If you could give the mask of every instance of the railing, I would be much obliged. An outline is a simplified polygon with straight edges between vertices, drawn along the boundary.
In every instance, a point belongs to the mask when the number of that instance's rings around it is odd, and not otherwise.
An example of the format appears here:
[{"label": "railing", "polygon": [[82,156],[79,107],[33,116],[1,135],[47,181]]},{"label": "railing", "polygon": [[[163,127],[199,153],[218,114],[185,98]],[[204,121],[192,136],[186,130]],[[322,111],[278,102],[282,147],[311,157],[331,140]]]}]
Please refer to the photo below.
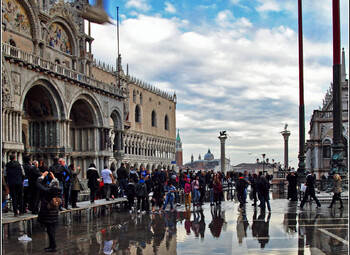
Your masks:
[{"label": "railing", "polygon": [[103,82],[94,79],[67,67],[59,64],[48,61],[35,55],[31,53],[26,52],[8,44],[2,43],[2,52],[5,57],[11,57],[18,60],[23,62],[28,65],[32,65],[33,68],[39,68],[45,71],[53,73],[57,75],[62,76],[62,78],[66,78],[91,87],[96,88],[103,91],[118,97],[124,98],[123,92],[119,88]]},{"label": "railing", "polygon": [[[314,115],[313,117],[316,121],[316,119],[329,120],[333,119],[333,111],[320,111],[316,110],[315,112],[314,110]],[[344,110],[343,109],[342,114],[343,119],[347,119],[348,117],[348,110]]]}]

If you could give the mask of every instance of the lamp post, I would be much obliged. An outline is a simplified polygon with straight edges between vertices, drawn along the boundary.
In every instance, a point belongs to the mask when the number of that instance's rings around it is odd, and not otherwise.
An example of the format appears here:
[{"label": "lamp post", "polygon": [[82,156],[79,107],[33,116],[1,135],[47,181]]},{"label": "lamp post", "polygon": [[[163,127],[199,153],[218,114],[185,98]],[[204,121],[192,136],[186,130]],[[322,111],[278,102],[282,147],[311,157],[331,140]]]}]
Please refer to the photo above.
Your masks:
[{"label": "lamp post", "polygon": [[257,161],[256,159],[258,167],[260,165],[264,166],[263,167],[263,174],[264,174],[268,171],[265,171],[265,166],[272,166],[273,168],[273,172],[274,170],[275,164],[274,159],[272,159],[272,163],[273,164],[269,163],[269,158],[267,158],[265,159],[266,154],[262,154],[263,159],[262,159],[261,163],[257,157]]}]

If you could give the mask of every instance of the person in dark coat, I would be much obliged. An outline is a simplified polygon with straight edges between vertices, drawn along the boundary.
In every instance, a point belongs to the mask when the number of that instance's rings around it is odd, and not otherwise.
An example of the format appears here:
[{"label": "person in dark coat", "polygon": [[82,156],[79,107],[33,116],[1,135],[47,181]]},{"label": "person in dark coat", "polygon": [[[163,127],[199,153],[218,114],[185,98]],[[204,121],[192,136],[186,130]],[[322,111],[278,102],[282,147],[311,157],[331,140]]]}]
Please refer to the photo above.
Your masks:
[{"label": "person in dark coat", "polygon": [[244,211],[244,207],[245,203],[244,200],[245,190],[248,184],[247,180],[244,178],[242,173],[240,172],[239,171],[239,176],[237,182],[236,181],[236,186],[237,198],[240,204],[239,205],[238,211],[242,212]]},{"label": "person in dark coat", "polygon": [[286,180],[287,178],[288,184],[288,199],[290,199],[292,201],[297,201],[297,175],[294,171],[293,168],[288,174]]},{"label": "person in dark coat", "polygon": [[88,187],[90,190],[90,202],[93,203],[94,203],[97,192],[99,188],[100,177],[98,172],[94,163],[91,163],[87,171]]},{"label": "person in dark coat", "polygon": [[303,207],[307,200],[310,195],[315,201],[317,205],[317,209],[319,207],[321,207],[321,205],[318,199],[315,194],[315,185],[314,187],[315,178],[311,173],[310,171],[307,172],[308,174],[306,178],[306,184],[305,182],[306,187],[306,190],[302,201],[300,205],[300,209],[303,209]]},{"label": "person in dark coat", "polygon": [[39,199],[39,192],[36,185],[37,179],[41,176],[41,172],[40,171],[37,167],[38,166],[38,162],[33,160],[33,164],[30,164],[29,159],[29,157],[24,157],[24,162],[23,166],[25,173],[28,179],[29,199],[29,210],[32,211],[32,214],[36,214],[38,213]]},{"label": "person in dark coat", "polygon": [[158,205],[159,207],[159,211],[160,211],[163,205],[163,199],[165,194],[164,190],[164,186],[161,183],[159,179],[156,179],[155,182],[153,189],[153,193],[151,202],[152,204],[152,212],[155,212],[155,205]]},{"label": "person in dark coat", "polygon": [[123,163],[122,162],[120,168],[117,169],[117,173],[120,189],[120,197],[122,197],[126,196],[126,187],[128,183],[128,173]]},{"label": "person in dark coat", "polygon": [[252,205],[252,206],[256,206],[257,204],[257,186],[255,182],[255,181],[258,177],[258,175],[254,173],[250,178],[251,188],[252,198],[254,202]]},{"label": "person in dark coat", "polygon": [[25,177],[24,171],[21,165],[18,161],[15,160],[15,155],[11,153],[10,158],[10,162],[9,162],[5,165],[4,174],[5,180],[7,180],[12,201],[14,216],[17,217],[19,212],[19,214],[23,214],[24,213],[23,202],[23,187],[24,175]]},{"label": "person in dark coat", "polygon": [[59,186],[59,181],[57,180],[52,172],[50,172],[52,179],[51,183],[48,186],[44,184],[44,178],[50,173],[46,171],[42,176],[38,178],[37,182],[37,186],[40,192],[41,204],[39,213],[38,218],[38,222],[44,224],[49,238],[49,246],[43,250],[47,252],[56,252],[56,246],[57,248],[55,237],[55,231],[58,221],[58,212],[59,212],[58,208],[48,209],[47,204],[55,197],[60,197],[62,189]]}]

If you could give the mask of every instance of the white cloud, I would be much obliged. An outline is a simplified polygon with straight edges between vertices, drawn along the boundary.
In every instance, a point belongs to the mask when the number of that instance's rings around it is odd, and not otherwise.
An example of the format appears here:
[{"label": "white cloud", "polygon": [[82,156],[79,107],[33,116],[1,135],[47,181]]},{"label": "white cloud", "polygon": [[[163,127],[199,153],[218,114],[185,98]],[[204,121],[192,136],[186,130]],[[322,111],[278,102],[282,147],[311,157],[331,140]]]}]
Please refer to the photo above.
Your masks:
[{"label": "white cloud", "polygon": [[[192,152],[197,159],[198,154],[204,155],[209,147],[218,159],[220,151],[220,144],[217,137],[220,130],[226,130],[230,136],[226,143],[227,147],[226,156],[231,158],[232,165],[246,161],[255,162],[256,158],[250,157],[248,153],[259,155],[266,153],[277,161],[283,162],[283,139],[279,132],[283,130],[284,123],[288,123],[291,134],[289,146],[292,165],[297,168],[298,143],[298,104],[299,100],[297,32],[285,26],[268,29],[258,28],[247,18],[235,19],[232,12],[224,11],[218,15],[216,21],[221,24],[220,29],[206,25],[205,29],[198,28],[190,30],[188,20],[166,19],[159,16],[152,17],[140,15],[133,19],[124,20],[120,25],[120,49],[123,59],[123,66],[129,63],[130,74],[159,87],[170,93],[176,92],[178,98],[177,109],[177,122],[184,149],[184,161],[188,162]],[[330,60],[332,56],[331,43],[319,41],[311,41],[308,37],[304,37],[304,84],[306,113],[305,131],[308,131],[309,117],[313,110],[318,108],[332,79],[332,69]],[[115,26],[93,26],[94,55],[114,65],[116,54]],[[281,2],[273,1],[264,1],[266,11],[282,7],[272,5]],[[187,28],[186,32],[182,31],[183,25]]]},{"label": "white cloud", "polygon": [[128,8],[133,8],[137,9],[141,11],[148,11],[152,8],[151,7],[147,2],[147,0],[128,0],[126,4],[124,5]]},{"label": "white cloud", "polygon": [[171,3],[167,2],[165,2],[165,11],[173,14],[176,13],[176,9]]}]

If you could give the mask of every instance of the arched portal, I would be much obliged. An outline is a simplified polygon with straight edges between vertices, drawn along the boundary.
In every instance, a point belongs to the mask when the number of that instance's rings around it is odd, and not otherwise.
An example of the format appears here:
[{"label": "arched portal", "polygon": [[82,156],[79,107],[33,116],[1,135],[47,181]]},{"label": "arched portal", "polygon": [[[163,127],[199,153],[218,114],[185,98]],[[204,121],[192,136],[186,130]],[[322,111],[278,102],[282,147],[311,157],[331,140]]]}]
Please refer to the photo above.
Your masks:
[{"label": "arched portal", "polygon": [[60,124],[58,119],[59,113],[59,107],[57,107],[56,103],[48,88],[43,85],[35,85],[28,91],[24,99],[23,105],[22,128],[22,141],[25,145],[25,154],[30,154],[34,158],[38,159],[39,158],[43,159],[46,163],[53,157],[59,155],[59,150],[58,148],[64,145],[60,138]]},{"label": "arched portal", "polygon": [[109,123],[111,131],[110,130],[109,140],[110,138],[109,146],[112,151],[116,153],[115,156],[116,160],[121,158],[118,158],[119,153],[123,151],[123,137],[122,118],[120,114],[117,110],[113,110],[110,116],[110,121]]},{"label": "arched portal", "polygon": [[71,135],[70,138],[70,142],[73,152],[94,151],[97,147],[95,142],[96,132],[95,133],[96,126],[96,117],[92,108],[90,104],[86,100],[82,99],[77,99],[79,100],[75,101],[71,109],[70,116],[71,123],[70,126],[70,131]]}]

